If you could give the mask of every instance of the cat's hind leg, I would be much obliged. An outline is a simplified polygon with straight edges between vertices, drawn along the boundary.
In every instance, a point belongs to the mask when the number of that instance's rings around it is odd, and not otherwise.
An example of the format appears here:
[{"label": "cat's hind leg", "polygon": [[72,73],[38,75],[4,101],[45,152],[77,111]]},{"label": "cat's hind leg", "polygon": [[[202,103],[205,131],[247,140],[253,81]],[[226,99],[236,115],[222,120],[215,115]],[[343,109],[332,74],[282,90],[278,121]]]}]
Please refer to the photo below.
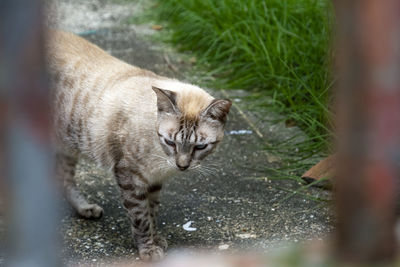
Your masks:
[{"label": "cat's hind leg", "polygon": [[90,204],[78,189],[74,178],[75,174],[75,170],[77,163],[77,158],[72,156],[61,153],[57,153],[56,162],[56,168],[57,174],[61,180],[63,184],[64,193],[66,198],[71,205],[79,215],[85,218],[89,219],[93,219],[100,218],[103,213],[103,209],[96,204]]}]

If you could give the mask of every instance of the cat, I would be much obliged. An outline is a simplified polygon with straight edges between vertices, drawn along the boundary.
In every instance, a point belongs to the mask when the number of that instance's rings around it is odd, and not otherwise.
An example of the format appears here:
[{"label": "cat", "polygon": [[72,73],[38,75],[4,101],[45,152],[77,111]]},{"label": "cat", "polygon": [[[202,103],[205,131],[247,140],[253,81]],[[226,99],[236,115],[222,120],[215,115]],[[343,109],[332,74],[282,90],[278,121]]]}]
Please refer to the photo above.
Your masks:
[{"label": "cat", "polygon": [[65,197],[81,217],[88,218],[100,218],[104,210],[99,205],[88,202],[78,189],[74,177],[78,156],[83,156],[112,171],[120,189],[123,206],[127,213],[131,223],[132,234],[142,260],[158,260],[163,257],[167,246],[166,240],[157,234],[155,219],[159,203],[159,195],[164,180],[176,172],[200,168],[200,161],[214,151],[224,134],[224,128],[231,105],[231,100],[214,98],[200,87],[157,75],[153,72],[130,65],[108,54],[97,46],[74,34],[60,31],[50,31],[47,45],[47,61],[53,87],[53,108],[56,155],[56,171],[63,184]]}]

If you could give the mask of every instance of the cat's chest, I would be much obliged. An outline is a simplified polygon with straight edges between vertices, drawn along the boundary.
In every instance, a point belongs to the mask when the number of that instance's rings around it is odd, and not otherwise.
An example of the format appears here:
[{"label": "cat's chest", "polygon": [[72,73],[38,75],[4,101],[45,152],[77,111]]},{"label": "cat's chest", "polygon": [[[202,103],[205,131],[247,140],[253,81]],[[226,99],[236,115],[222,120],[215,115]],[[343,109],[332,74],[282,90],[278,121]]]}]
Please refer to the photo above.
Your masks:
[{"label": "cat's chest", "polygon": [[175,167],[174,163],[167,159],[162,156],[160,156],[164,158],[160,158],[153,156],[148,159],[147,163],[144,167],[143,171],[146,175],[150,183],[157,183],[162,182],[169,177],[173,176],[174,175],[178,172],[176,167]]}]

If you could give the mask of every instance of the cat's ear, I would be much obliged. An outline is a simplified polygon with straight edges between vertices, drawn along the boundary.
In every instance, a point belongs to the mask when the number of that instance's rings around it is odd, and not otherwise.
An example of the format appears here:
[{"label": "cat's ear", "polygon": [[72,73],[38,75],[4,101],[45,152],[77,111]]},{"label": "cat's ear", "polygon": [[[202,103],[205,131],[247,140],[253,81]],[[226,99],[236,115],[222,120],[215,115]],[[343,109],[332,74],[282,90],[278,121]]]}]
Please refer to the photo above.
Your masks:
[{"label": "cat's ear", "polygon": [[202,112],[202,116],[205,117],[212,118],[210,119],[221,121],[219,122],[225,123],[232,103],[230,100],[226,99],[214,99],[206,109]]},{"label": "cat's ear", "polygon": [[152,86],[153,91],[156,93],[157,97],[157,104],[158,110],[159,112],[172,113],[178,113],[179,111],[176,105],[176,93],[172,91],[168,90],[162,89]]}]

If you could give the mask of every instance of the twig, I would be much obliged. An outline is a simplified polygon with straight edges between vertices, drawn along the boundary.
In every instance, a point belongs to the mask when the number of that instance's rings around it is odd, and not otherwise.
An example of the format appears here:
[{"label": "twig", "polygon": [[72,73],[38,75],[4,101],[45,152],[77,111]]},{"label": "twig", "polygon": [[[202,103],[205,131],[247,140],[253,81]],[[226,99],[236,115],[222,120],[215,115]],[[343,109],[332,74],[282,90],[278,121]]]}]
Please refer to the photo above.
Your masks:
[{"label": "twig", "polygon": [[171,68],[174,72],[178,73],[178,68],[173,65],[170,60],[167,54],[164,54],[164,59],[169,68]]}]

